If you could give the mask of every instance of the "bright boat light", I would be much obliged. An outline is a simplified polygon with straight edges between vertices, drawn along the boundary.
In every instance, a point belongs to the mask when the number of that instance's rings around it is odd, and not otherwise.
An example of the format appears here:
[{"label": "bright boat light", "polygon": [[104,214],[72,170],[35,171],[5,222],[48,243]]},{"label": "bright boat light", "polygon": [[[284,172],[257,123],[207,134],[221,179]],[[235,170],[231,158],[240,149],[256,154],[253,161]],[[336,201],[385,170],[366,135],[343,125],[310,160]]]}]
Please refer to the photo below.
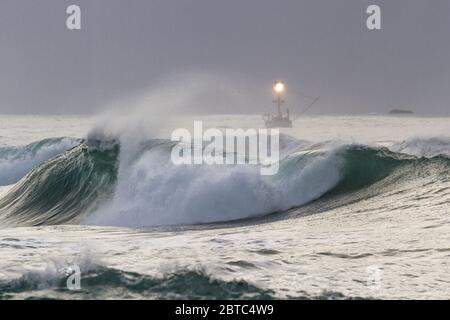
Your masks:
[{"label": "bright boat light", "polygon": [[274,88],[273,86],[275,92],[278,94],[280,94],[284,92],[285,90],[285,84],[283,82],[279,81],[277,81],[276,83],[275,81]]}]

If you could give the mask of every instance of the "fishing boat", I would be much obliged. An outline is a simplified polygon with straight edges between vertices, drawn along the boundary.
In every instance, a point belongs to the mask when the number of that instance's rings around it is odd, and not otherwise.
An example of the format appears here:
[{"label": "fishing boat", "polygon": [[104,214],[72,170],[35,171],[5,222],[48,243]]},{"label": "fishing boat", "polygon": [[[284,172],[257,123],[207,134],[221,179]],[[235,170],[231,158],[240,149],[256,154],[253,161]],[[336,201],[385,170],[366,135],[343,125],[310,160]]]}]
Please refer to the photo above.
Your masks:
[{"label": "fishing boat", "polygon": [[277,108],[277,114],[264,114],[263,119],[267,128],[292,128],[292,121],[290,118],[290,113],[288,108],[286,108],[286,113],[284,114],[282,109],[285,102],[283,98],[283,94],[285,93],[286,87],[285,83],[282,81],[274,81],[273,89],[276,95],[276,99],[273,101]]}]

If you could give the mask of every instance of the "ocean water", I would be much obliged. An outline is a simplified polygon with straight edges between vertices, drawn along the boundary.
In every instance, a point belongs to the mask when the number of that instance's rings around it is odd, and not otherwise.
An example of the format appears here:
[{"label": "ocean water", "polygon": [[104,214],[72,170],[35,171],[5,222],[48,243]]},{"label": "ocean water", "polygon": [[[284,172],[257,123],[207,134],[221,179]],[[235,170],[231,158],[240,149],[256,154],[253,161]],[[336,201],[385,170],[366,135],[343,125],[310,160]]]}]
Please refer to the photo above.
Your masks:
[{"label": "ocean water", "polygon": [[[0,299],[60,298],[65,299],[200,299],[277,298],[310,299],[393,298],[450,299],[450,118],[374,116],[305,116],[295,122],[294,128],[282,130],[280,145],[282,157],[279,173],[275,176],[261,176],[255,166],[175,166],[169,161],[171,143],[167,139],[174,126],[165,126],[156,135],[126,127],[117,137],[90,117],[36,116],[0,116]],[[192,127],[192,119],[201,120],[209,127],[257,128],[263,124],[259,115],[217,115],[180,119],[176,127]],[[80,272],[80,286],[75,288],[66,285],[78,267]]]}]

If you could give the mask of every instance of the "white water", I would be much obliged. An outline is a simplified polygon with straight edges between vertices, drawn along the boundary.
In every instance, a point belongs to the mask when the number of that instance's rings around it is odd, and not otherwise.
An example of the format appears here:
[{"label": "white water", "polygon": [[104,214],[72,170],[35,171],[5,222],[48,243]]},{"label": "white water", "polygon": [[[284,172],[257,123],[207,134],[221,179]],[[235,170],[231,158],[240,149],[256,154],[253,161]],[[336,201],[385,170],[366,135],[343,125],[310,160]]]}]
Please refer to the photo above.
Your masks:
[{"label": "white water", "polygon": [[393,145],[389,148],[393,151],[403,153],[420,157],[432,158],[438,156],[445,156],[450,157],[450,138],[444,136],[432,137],[427,137],[419,137],[411,138],[399,143]]},{"label": "white water", "polygon": [[303,159],[291,173],[274,176],[262,176],[258,166],[245,165],[233,166],[217,165],[213,166],[201,165],[197,166],[187,165],[176,166],[170,162],[170,152],[165,148],[155,148],[142,154],[136,162],[121,162],[117,188],[113,199],[110,204],[96,212],[84,222],[88,224],[130,227],[143,227],[167,225],[193,224],[228,221],[260,216],[289,209],[314,200],[336,185],[340,181],[342,170],[342,160],[337,151]]}]

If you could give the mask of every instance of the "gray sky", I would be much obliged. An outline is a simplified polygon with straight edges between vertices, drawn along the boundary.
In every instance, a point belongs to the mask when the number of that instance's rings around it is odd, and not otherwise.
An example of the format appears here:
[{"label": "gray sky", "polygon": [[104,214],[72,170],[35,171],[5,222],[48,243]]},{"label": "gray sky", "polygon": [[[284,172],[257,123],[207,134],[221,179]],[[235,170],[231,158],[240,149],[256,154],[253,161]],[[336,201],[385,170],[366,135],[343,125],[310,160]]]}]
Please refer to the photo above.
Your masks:
[{"label": "gray sky", "polygon": [[[200,103],[191,105],[189,111],[226,112],[261,112],[261,101],[270,101],[269,87],[274,79],[282,78],[288,82],[291,108],[295,110],[305,102],[298,94],[323,97],[314,112],[335,113],[385,113],[391,106],[409,108],[424,114],[450,114],[450,0],[390,0],[183,0],[0,0],[0,113],[85,113],[94,111],[117,99],[144,93],[164,79],[176,79],[179,75],[196,82],[196,74],[211,74],[219,80],[210,83],[210,99],[228,103]],[[82,31],[66,30],[66,6],[77,3],[82,8]],[[379,4],[382,10],[382,31],[369,31],[366,27],[366,9],[369,4]],[[230,79],[237,79],[233,91],[248,97],[245,108],[221,95],[228,89]],[[222,76],[227,84],[221,89]]]}]

